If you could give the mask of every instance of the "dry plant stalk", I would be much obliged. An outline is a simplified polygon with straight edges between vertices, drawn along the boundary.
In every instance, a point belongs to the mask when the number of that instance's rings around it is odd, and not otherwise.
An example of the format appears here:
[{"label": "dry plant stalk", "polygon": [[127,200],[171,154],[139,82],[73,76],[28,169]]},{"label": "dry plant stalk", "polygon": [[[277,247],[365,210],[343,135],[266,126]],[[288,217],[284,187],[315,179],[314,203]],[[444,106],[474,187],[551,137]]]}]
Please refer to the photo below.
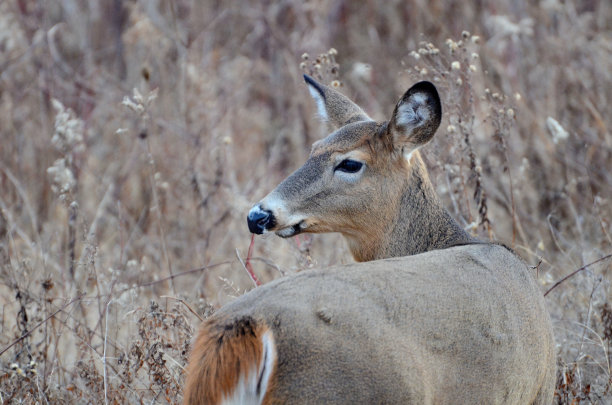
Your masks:
[{"label": "dry plant stalk", "polygon": [[[244,215],[254,200],[300,165],[310,145],[321,136],[310,100],[302,96],[301,72],[309,73],[347,93],[378,119],[409,84],[421,79],[433,81],[444,98],[445,128],[424,155],[438,192],[457,220],[474,235],[506,241],[531,264],[543,260],[537,271],[544,292],[566,274],[574,272],[546,298],[555,321],[559,354],[558,402],[611,402],[608,311],[610,292],[610,262],[581,266],[604,257],[612,247],[612,135],[612,58],[609,51],[612,11],[607,1],[528,3],[518,9],[502,3],[451,7],[451,2],[409,10],[406,1],[365,8],[360,2],[321,2],[243,3],[183,0],[168,5],[162,2],[0,2],[0,263],[0,394],[2,401],[29,403],[103,403],[138,403],[181,403],[181,369],[197,319],[180,301],[204,315],[228,300],[221,276],[243,291],[252,286],[234,252],[245,241]],[[326,266],[351,261],[342,240],[334,235],[315,235],[305,247],[271,237],[249,247],[245,268],[257,260],[276,271],[257,273],[260,283],[313,265]],[[65,308],[68,297],[83,297]],[[168,305],[168,294],[179,301]],[[455,156],[468,156],[459,165]]]}]

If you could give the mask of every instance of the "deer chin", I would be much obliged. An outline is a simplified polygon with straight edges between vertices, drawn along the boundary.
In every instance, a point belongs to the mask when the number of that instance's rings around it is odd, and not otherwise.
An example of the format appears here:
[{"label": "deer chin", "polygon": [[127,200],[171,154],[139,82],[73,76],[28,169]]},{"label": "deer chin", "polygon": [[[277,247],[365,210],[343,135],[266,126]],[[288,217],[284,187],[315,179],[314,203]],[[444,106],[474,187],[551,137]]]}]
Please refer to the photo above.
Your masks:
[{"label": "deer chin", "polygon": [[299,234],[303,232],[306,227],[306,223],[304,221],[300,221],[299,223],[285,227],[276,231],[275,234],[280,237],[285,238],[291,237]]}]

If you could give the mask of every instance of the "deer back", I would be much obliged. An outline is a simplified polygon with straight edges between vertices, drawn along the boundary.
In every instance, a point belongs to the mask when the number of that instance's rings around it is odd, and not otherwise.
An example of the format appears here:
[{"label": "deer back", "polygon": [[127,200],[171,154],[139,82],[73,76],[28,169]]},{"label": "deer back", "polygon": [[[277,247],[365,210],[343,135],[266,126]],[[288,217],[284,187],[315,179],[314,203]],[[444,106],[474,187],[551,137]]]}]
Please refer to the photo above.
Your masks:
[{"label": "deer back", "polygon": [[[554,347],[550,324],[542,296],[527,267],[512,253],[502,246],[483,244],[457,247],[411,256],[304,272],[284,278],[254,290],[219,310],[207,324],[206,328],[215,328],[233,336],[237,326],[248,322],[271,331],[274,337],[274,361],[265,393],[266,403],[486,403],[529,404],[540,398],[550,400],[555,376]],[[192,358],[190,374],[202,364]],[[210,343],[219,352],[224,351],[218,340]],[[207,387],[206,381],[198,381],[200,387]]]}]

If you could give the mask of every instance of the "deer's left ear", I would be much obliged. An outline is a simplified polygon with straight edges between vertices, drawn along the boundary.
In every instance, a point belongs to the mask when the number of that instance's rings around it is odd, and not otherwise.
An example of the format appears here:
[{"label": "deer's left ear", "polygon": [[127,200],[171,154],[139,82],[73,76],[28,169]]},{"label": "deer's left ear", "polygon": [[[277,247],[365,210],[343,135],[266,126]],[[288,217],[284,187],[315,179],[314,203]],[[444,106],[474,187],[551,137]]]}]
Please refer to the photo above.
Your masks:
[{"label": "deer's left ear", "polygon": [[396,106],[388,126],[388,136],[395,147],[403,149],[404,153],[410,153],[431,140],[440,124],[442,113],[440,98],[434,84],[424,81],[416,84],[407,91],[399,101]]},{"label": "deer's left ear", "polygon": [[335,130],[344,126],[350,123],[361,121],[370,121],[371,119],[360,107],[345,96],[339,92],[314,80],[311,76],[304,75],[304,79],[308,86],[308,90],[315,101],[317,105],[318,114],[321,120],[328,123],[331,130]]}]

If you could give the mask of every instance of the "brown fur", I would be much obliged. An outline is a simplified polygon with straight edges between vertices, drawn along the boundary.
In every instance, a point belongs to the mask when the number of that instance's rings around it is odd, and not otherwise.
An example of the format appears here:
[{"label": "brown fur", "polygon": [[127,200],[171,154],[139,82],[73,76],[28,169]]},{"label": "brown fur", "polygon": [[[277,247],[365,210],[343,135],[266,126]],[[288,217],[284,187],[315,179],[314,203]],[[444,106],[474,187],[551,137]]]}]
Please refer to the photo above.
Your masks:
[{"label": "brown fur", "polygon": [[[474,240],[450,216],[438,200],[417,149],[431,139],[440,122],[441,109],[435,88],[429,83],[417,83],[399,101],[389,123],[375,123],[344,96],[307,78],[320,107],[323,99],[330,124],[338,130],[314,145],[309,160],[253,209],[252,221],[266,217],[265,228],[287,237],[296,232],[342,232],[356,260],[369,262],[300,272],[251,291],[219,310],[200,332],[190,361],[186,401],[212,398],[217,401],[234,384],[239,375],[261,360],[261,329],[267,324],[274,336],[276,361],[264,403],[344,404],[371,403],[446,404],[550,404],[556,375],[555,348],[551,323],[540,288],[526,265],[507,248]],[[343,159],[358,160],[366,164],[361,171],[336,173],[336,167]],[[259,319],[251,334],[221,333],[236,330],[236,319]]]},{"label": "brown fur", "polygon": [[248,377],[256,371],[262,359],[262,350],[261,337],[269,330],[265,323],[255,321],[250,315],[235,319],[211,318],[204,323],[193,345],[193,349],[187,369],[187,377],[184,395],[184,404],[217,404],[235,388],[241,377]]},{"label": "brown fur", "polygon": [[213,390],[218,399],[218,386],[205,370],[211,364],[226,367],[219,374],[237,376],[236,367],[244,369],[243,361],[254,363],[255,358],[224,354],[214,343],[219,335],[218,325],[233,324],[227,320],[249,318],[263,320],[273,333],[278,356],[272,385],[267,390],[264,404],[350,404],[360,403],[417,404],[527,404],[550,405],[556,376],[555,351],[551,324],[541,292],[528,267],[509,250],[501,246],[482,243],[437,250],[411,256],[299,272],[255,289],[218,310],[206,326],[196,341],[188,372],[187,400],[207,398],[206,390]]}]

